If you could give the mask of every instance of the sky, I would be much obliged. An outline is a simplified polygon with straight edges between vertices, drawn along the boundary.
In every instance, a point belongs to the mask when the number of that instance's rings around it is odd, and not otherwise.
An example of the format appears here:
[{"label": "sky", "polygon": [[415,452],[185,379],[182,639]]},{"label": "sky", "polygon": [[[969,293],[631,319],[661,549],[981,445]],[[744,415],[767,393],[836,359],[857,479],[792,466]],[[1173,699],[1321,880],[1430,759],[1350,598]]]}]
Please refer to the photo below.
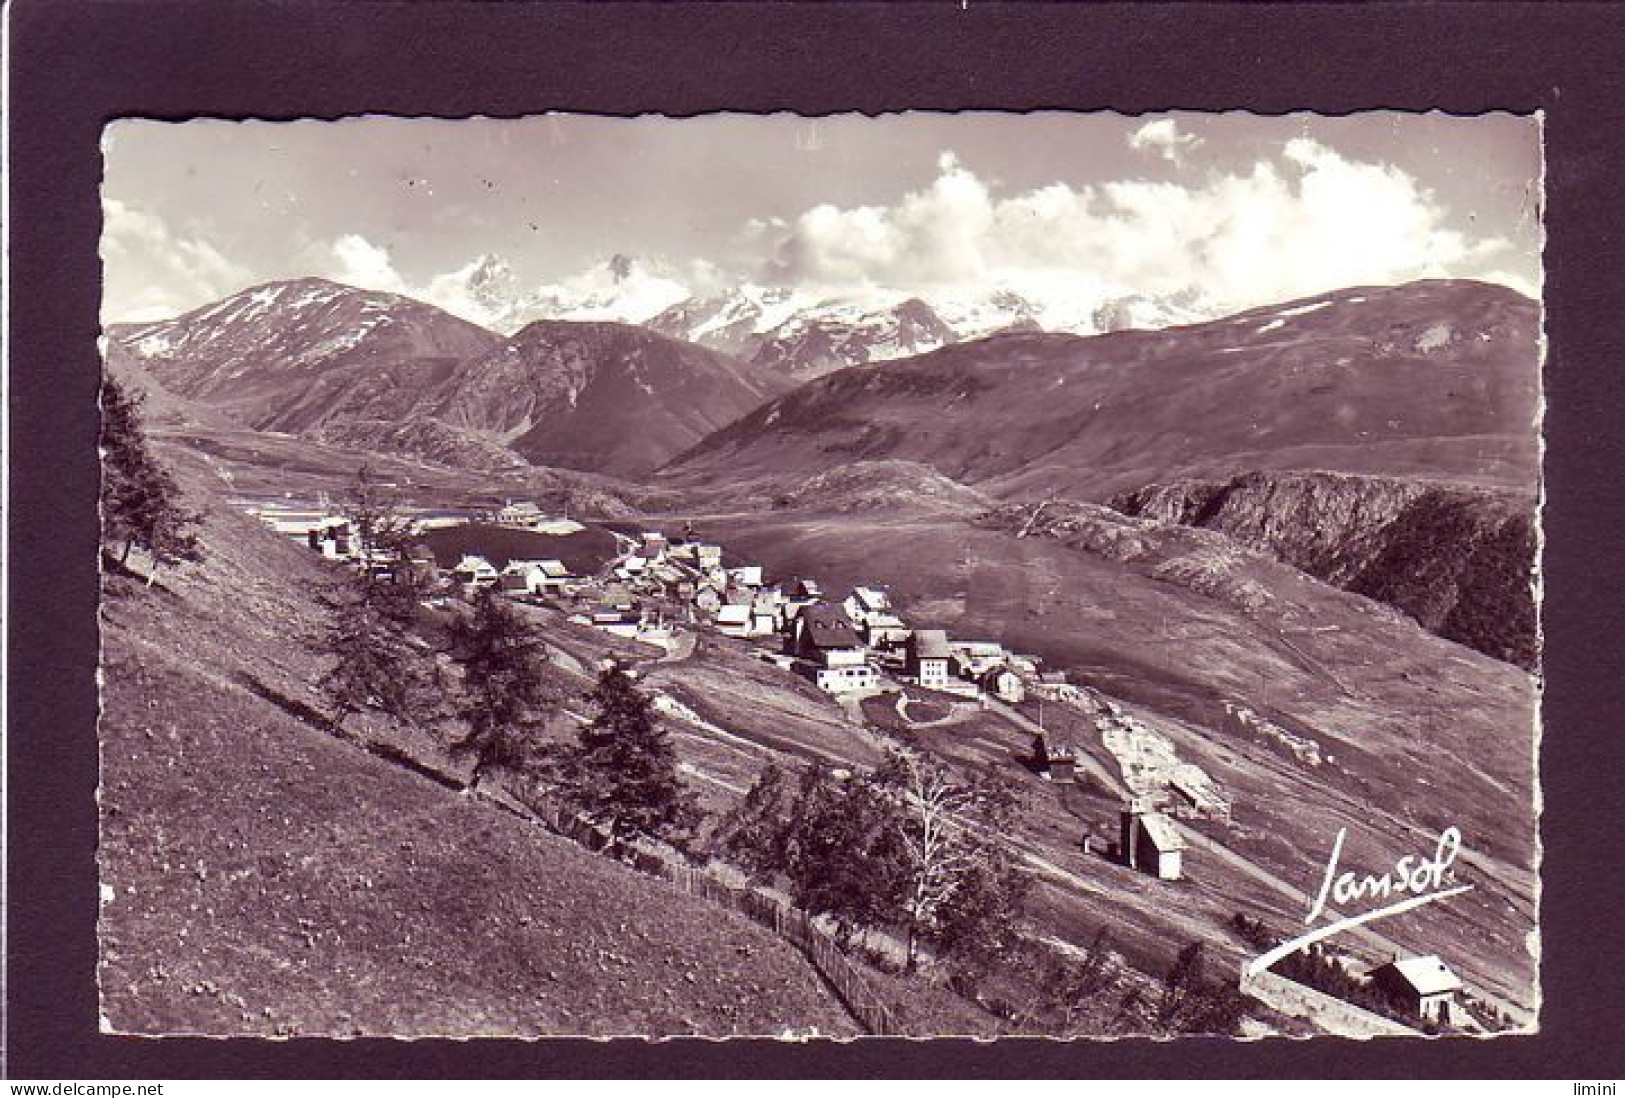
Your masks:
[{"label": "sky", "polygon": [[1378,112],[1340,118],[1180,112],[1156,115],[970,112],[804,118],[789,114],[619,119],[555,114],[515,120],[364,117],[335,122],[116,121],[104,132],[104,322],[166,318],[263,282],[313,275],[425,299],[468,315],[466,276],[486,255],[500,257],[524,289],[571,283],[618,253],[699,294],[744,281],[842,295],[874,290],[969,296],[1004,286],[1040,299],[1092,294],[1196,295],[1216,310],[1239,310],[1345,287],[1451,276],[1500,282],[1539,296],[1541,139],[1535,119],[1502,114],[1465,118]]}]

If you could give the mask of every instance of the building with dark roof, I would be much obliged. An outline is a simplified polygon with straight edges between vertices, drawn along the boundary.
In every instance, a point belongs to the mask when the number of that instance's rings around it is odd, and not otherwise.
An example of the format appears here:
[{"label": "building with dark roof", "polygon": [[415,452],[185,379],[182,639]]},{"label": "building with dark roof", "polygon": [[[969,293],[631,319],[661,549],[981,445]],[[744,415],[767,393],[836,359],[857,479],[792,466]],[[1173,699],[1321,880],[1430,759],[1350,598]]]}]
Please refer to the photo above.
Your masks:
[{"label": "building with dark roof", "polygon": [[922,629],[914,631],[908,641],[907,660],[907,673],[917,681],[920,686],[928,688],[945,689],[950,682],[950,665],[953,654],[945,631],[940,629]]}]

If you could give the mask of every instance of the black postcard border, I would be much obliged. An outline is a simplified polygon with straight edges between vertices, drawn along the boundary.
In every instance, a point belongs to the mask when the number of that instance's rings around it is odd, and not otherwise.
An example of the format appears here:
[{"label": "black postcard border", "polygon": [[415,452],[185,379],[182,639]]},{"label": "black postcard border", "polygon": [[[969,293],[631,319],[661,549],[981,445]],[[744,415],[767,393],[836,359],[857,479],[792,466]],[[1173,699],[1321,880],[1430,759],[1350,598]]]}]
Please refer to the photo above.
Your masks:
[{"label": "black postcard border", "polygon": [[[1625,833],[1625,738],[1619,731],[1624,614],[1617,596],[1622,455],[1620,286],[1625,285],[1624,8],[1618,5],[1250,5],[409,3],[294,0],[15,0],[9,8],[10,392],[7,732],[7,1054],[12,1077],[57,1079],[539,1077],[1616,1077],[1625,1073],[1621,1026],[1625,884],[1616,838]],[[287,1041],[115,1038],[97,1033],[95,984],[96,690],[95,483],[100,127],[115,116],[334,117],[364,113],[513,116],[547,110],[688,115],[723,110],[874,113],[906,109],[1246,109],[1264,113],[1376,109],[1545,112],[1547,151],[1547,457],[1544,744],[1543,1030],[1537,1037],[1397,1043],[1348,1041],[998,1042],[868,1040],[798,1045],[758,1041]]]}]

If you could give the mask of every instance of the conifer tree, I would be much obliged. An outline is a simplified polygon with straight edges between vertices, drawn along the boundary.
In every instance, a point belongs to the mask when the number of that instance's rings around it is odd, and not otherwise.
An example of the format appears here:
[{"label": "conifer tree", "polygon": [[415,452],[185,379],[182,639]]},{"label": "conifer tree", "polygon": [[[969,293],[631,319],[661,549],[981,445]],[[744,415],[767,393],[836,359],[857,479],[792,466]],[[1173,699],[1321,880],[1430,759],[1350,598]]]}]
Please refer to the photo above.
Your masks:
[{"label": "conifer tree", "polygon": [[415,720],[421,707],[433,704],[440,694],[430,689],[434,677],[427,652],[413,641],[390,585],[364,576],[355,576],[322,597],[330,618],[319,644],[322,651],[335,661],[317,683],[331,705],[332,724],[340,727],[348,717],[370,708],[404,720]]},{"label": "conifer tree", "polygon": [[543,756],[539,737],[547,717],[556,709],[556,700],[546,680],[547,654],[540,636],[515,610],[488,590],[481,590],[470,617],[453,628],[453,651],[463,670],[461,713],[469,728],[466,734],[452,745],[454,750],[473,754],[474,770],[470,785],[475,785],[490,768],[501,767],[526,773],[538,766]]},{"label": "conifer tree", "polygon": [[[405,566],[412,530],[393,500],[363,464],[346,498],[343,510],[353,529],[364,566],[324,598],[330,621],[320,646],[335,662],[318,683],[332,706],[332,721],[337,727],[353,714],[370,708],[402,719],[414,719],[420,710],[433,704],[441,692],[429,689],[435,683],[432,665],[411,635],[423,589],[416,575]],[[393,561],[390,579],[381,579],[372,569],[374,553]]]},{"label": "conifer tree", "polygon": [[101,387],[102,543],[105,559],[124,569],[133,549],[139,548],[150,557],[155,567],[202,559],[202,551],[193,530],[200,518],[182,509],[179,490],[169,472],[151,455],[141,422],[142,394],[131,394],[119,382],[104,373]]},{"label": "conifer tree", "polygon": [[686,790],[678,774],[676,755],[647,698],[618,663],[608,666],[587,698],[596,710],[596,717],[579,729],[577,742],[560,754],[557,770],[564,798],[595,822],[606,824],[618,839],[637,835],[680,840],[691,834],[701,818],[693,793]]}]

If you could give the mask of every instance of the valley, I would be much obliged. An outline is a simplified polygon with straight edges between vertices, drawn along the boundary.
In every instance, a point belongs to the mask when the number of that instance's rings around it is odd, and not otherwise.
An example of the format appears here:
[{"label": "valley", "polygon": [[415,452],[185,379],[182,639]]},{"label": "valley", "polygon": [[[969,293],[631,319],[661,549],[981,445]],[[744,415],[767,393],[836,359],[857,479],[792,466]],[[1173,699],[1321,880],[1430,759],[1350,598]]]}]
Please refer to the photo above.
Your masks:
[{"label": "valley", "polygon": [[[176,600],[157,603],[126,589],[107,601],[109,803],[105,964],[116,1021],[221,1032],[459,1031],[545,1033],[854,1031],[795,953],[744,922],[700,933],[715,913],[527,832],[489,807],[417,790],[243,686],[312,706],[314,590],[342,571],[238,513],[256,500],[334,511],[363,465],[411,508],[487,514],[520,500],[586,528],[545,543],[472,524],[424,533],[452,601],[476,586],[448,575],[472,558],[563,561],[576,592],[513,601],[546,641],[560,690],[579,697],[606,656],[628,659],[660,704],[685,775],[713,819],[734,810],[768,763],[851,772],[876,766],[899,736],[963,773],[1009,781],[1025,802],[1001,842],[1032,884],[1019,922],[1031,939],[1082,952],[1105,930],[1123,969],[1088,1017],[1106,1032],[1139,1032],[1145,1021],[1115,1005],[1154,990],[1182,947],[1201,941],[1218,971],[1237,972],[1259,950],[1236,929],[1238,916],[1297,933],[1341,829],[1345,864],[1376,873],[1455,826],[1464,838],[1457,874],[1473,891],[1342,936],[1347,961],[1370,969],[1401,953],[1444,957],[1474,998],[1520,1029],[1536,1020],[1538,623],[1530,589],[1538,476],[1538,306],[1508,290],[1464,281],[1353,289],[1184,326],[1083,336],[1020,329],[970,341],[902,302],[897,358],[847,355],[827,324],[726,344],[682,341],[704,318],[668,309],[645,327],[608,320],[536,319],[506,338],[409,301],[310,280],[262,287],[169,322],[112,330],[107,368],[149,392],[150,432],[206,517],[211,563],[169,578]],[[845,696],[775,663],[798,634],[781,605],[773,632],[730,636],[701,598],[704,564],[653,581],[660,558],[632,567],[640,537],[657,532],[672,546],[720,546],[716,571],[757,568],[752,597],[814,578],[832,605],[861,588],[882,592],[902,627],[1033,659],[1024,697],[1005,703],[977,685],[957,704],[871,643],[877,686]],[[1109,854],[1127,797],[1123,743],[1103,736],[1098,708],[1109,702],[1208,777],[1230,805],[1226,818],[1180,817],[1185,871],[1162,881]],[[987,1002],[879,966],[874,981],[916,1006],[919,1033],[1011,1031]],[[182,824],[157,794],[192,782],[218,788],[247,742],[266,752],[244,806],[173,794],[214,823],[163,864],[152,851]],[[315,941],[275,978],[295,1013],[261,1012],[249,988],[282,947],[242,930],[240,912],[262,880],[274,918]],[[361,791],[357,819],[402,850],[432,831],[432,851],[390,870],[342,856],[341,787]],[[394,965],[426,974],[421,955],[453,968],[439,1007],[404,1013]],[[458,940],[495,913],[517,923],[492,959],[412,943]],[[381,723],[370,734],[438,768],[451,764],[434,736]],[[467,899],[411,906],[415,872],[468,875]],[[1037,731],[1078,751],[1077,779],[1055,780],[1032,760]],[[204,928],[179,986],[164,918]],[[513,880],[588,881],[581,908]],[[1293,1033],[1304,1025],[1254,1002],[1250,1025]],[[324,969],[367,991],[339,1012]],[[217,718],[189,727],[177,696],[196,695]],[[229,616],[244,591],[264,610],[253,624]],[[688,1003],[680,983],[695,975],[717,994]],[[188,1013],[192,985],[213,984],[207,1011]],[[1073,690],[1038,702],[1041,670]],[[594,617],[626,596],[636,609],[616,623]],[[286,870],[296,844],[324,851]],[[715,594],[726,605],[740,589],[729,573]],[[391,797],[416,807],[390,820]]]}]

